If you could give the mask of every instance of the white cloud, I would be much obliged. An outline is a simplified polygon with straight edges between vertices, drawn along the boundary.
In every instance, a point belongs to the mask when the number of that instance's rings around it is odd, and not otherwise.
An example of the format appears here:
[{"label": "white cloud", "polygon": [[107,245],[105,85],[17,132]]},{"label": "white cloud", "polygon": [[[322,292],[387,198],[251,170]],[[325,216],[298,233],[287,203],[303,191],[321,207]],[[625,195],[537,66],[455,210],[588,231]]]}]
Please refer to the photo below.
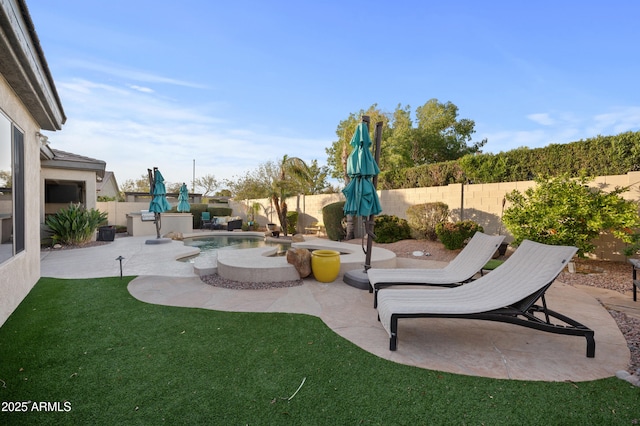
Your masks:
[{"label": "white cloud", "polygon": [[485,152],[493,152],[506,151],[525,146],[531,148],[542,147],[554,143],[567,143],[602,135],[615,135],[622,132],[640,130],[640,107],[632,106],[615,108],[609,111],[592,115],[580,116],[573,112],[528,114],[526,118],[542,126],[528,130],[502,130],[491,132],[479,133],[481,138],[488,138],[488,143],[485,147]]},{"label": "white cloud", "polygon": [[129,87],[134,90],[136,90],[145,93],[153,93],[154,91],[153,89],[136,85],[130,85]]},{"label": "white cloud", "polygon": [[551,126],[555,124],[557,122],[553,119],[552,119],[548,113],[539,113],[535,114],[531,114],[527,116],[527,118],[539,124],[546,126]]},{"label": "white cloud", "polygon": [[206,85],[162,76],[144,71],[137,70],[115,65],[107,65],[92,61],[74,59],[68,63],[72,67],[81,70],[87,70],[96,71],[111,76],[122,78],[128,80],[132,80],[149,83],[156,83],[167,84],[186,87],[202,89],[206,89]]},{"label": "white cloud", "polygon": [[255,130],[244,123],[232,123],[215,113],[225,109],[216,103],[204,105],[184,105],[177,100],[164,97],[152,90],[140,90],[142,86],[98,83],[83,79],[75,79],[68,81],[59,81],[57,85],[68,119],[62,131],[49,134],[51,147],[106,161],[108,170],[113,171],[119,184],[129,179],[137,179],[146,172],[147,168],[158,166],[168,183],[191,182],[193,173],[193,160],[196,159],[196,177],[211,174],[220,180],[241,176],[246,172],[257,168],[260,163],[281,158],[284,154],[301,157],[306,160],[317,159],[322,163],[325,156],[324,150],[332,141],[305,137],[281,136],[274,130],[256,125]]}]

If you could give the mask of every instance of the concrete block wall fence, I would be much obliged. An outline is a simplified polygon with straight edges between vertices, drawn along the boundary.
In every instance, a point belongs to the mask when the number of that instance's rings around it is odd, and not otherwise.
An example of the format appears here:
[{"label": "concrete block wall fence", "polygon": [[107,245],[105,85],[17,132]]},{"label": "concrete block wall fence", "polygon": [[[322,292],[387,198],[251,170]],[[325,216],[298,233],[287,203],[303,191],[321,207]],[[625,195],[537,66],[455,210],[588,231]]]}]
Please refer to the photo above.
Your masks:
[{"label": "concrete block wall fence", "polygon": [[[501,224],[502,204],[504,196],[515,189],[522,192],[535,185],[535,181],[520,181],[486,184],[451,184],[446,186],[388,190],[378,191],[383,210],[382,214],[394,215],[406,219],[406,211],[410,206],[430,202],[443,202],[449,206],[452,220],[473,220],[479,223],[489,235],[501,233],[507,235],[506,241],[511,241],[512,237]],[[344,200],[344,195],[337,194],[299,195],[287,199],[288,210],[299,212],[298,229],[302,233],[312,222],[322,222],[322,208],[328,204]],[[591,184],[609,192],[617,187],[630,187],[629,191],[623,194],[624,199],[640,200],[640,172],[630,172],[625,175],[605,176],[597,177]],[[257,222],[263,226],[269,223],[279,223],[275,210],[268,199],[231,201],[229,205],[233,210],[232,215],[239,216],[246,221],[249,206],[257,202],[263,207],[256,217]],[[147,203],[98,202],[96,208],[109,213],[109,224],[126,225],[126,214],[148,208]],[[597,248],[593,257],[604,260],[624,261],[626,257],[622,254],[623,244],[608,235],[604,235],[596,242]]]}]

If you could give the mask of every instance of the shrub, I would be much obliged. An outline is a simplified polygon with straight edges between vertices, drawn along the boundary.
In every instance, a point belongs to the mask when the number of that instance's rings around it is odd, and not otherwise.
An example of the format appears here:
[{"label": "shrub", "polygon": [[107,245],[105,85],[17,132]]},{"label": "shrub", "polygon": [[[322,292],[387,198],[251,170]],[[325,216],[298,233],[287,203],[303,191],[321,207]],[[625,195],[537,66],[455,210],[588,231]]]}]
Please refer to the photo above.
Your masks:
[{"label": "shrub", "polygon": [[475,222],[470,220],[454,222],[447,222],[439,223],[436,227],[436,234],[445,247],[450,250],[454,250],[462,248],[465,242],[470,238],[478,231],[483,232],[483,227],[479,225]]},{"label": "shrub", "polygon": [[449,210],[447,204],[440,202],[420,204],[412,206],[407,209],[407,221],[411,229],[411,234],[413,238],[420,239],[427,239],[435,241],[437,237],[435,230],[437,224],[446,221],[449,215]]},{"label": "shrub", "polygon": [[526,190],[524,194],[517,191],[507,194],[506,199],[512,204],[504,211],[503,222],[514,238],[514,243],[518,244],[525,239],[553,245],[570,245],[578,247],[579,257],[594,250],[593,240],[603,232],[610,232],[616,237],[627,243],[633,243],[633,230],[640,226],[637,203],[623,199],[621,193],[626,192],[629,188],[617,188],[608,193],[598,188],[586,186],[589,180],[585,177],[574,179],[564,176],[551,179],[536,179],[536,186]]},{"label": "shrub", "polygon": [[214,216],[218,217],[222,217],[231,216],[233,211],[232,208],[226,207],[211,207],[207,209],[210,213],[212,217]]},{"label": "shrub", "polygon": [[323,218],[323,222],[325,226],[326,233],[328,238],[335,241],[343,241],[346,235],[346,230],[343,224],[345,201],[341,201],[336,203],[328,204],[322,208]]},{"label": "shrub", "polygon": [[381,215],[375,217],[375,222],[374,233],[376,236],[375,241],[379,243],[391,243],[411,238],[411,230],[406,220],[392,215]]},{"label": "shrub", "polygon": [[288,211],[287,214],[287,229],[288,233],[293,235],[293,234],[297,233],[298,212],[294,211]]},{"label": "shrub", "polygon": [[48,216],[45,220],[45,224],[48,226],[52,233],[52,238],[54,243],[68,244],[69,245],[82,244],[90,241],[94,235],[99,225],[106,222],[108,215],[95,209],[87,210],[82,204],[70,204],[68,208],[59,210],[56,214]]}]

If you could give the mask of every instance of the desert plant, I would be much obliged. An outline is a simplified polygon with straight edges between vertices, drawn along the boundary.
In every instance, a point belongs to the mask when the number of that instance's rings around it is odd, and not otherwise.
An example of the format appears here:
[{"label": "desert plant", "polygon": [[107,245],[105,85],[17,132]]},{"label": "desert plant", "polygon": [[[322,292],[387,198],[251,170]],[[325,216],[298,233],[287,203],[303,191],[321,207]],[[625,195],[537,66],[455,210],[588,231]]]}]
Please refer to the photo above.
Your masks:
[{"label": "desert plant", "polygon": [[375,241],[379,243],[391,243],[411,238],[411,230],[406,220],[392,215],[381,215],[375,217],[375,222],[374,233],[376,236]]},{"label": "desert plant", "polygon": [[589,179],[585,177],[574,179],[564,176],[551,179],[536,179],[536,186],[528,189],[523,194],[515,190],[505,197],[512,205],[505,210],[503,220],[507,228],[514,237],[514,243],[517,244],[526,239],[553,245],[572,245],[578,247],[580,256],[593,251],[594,246],[592,241],[603,232],[610,232],[616,237],[627,243],[633,243],[634,238],[632,229],[640,228],[640,220],[637,203],[620,197],[628,188],[617,187],[608,193],[599,188],[587,186]]},{"label": "desert plant", "polygon": [[294,211],[291,211],[287,212],[287,230],[289,234],[293,234],[297,233],[298,212]]},{"label": "desert plant", "polygon": [[465,242],[477,232],[483,232],[484,230],[482,226],[471,220],[465,220],[467,221],[451,222],[447,222],[439,223],[436,227],[436,232],[439,239],[447,249],[454,250],[462,248]]},{"label": "desert plant", "polygon": [[330,240],[339,241],[344,240],[347,232],[343,223],[345,201],[341,201],[325,205],[322,209],[323,217],[323,221],[327,235]]},{"label": "desert plant", "polygon": [[52,238],[54,243],[58,243],[72,245],[82,244],[90,241],[94,235],[98,226],[107,221],[107,213],[93,209],[87,210],[83,205],[79,204],[70,204],[68,208],[63,208],[53,215],[48,216],[45,220],[45,224],[48,226],[52,233]]},{"label": "desert plant", "polygon": [[440,202],[431,202],[412,206],[407,209],[407,221],[411,229],[411,234],[414,239],[427,239],[435,241],[437,237],[435,230],[437,224],[446,221],[449,215],[449,209],[446,203]]}]

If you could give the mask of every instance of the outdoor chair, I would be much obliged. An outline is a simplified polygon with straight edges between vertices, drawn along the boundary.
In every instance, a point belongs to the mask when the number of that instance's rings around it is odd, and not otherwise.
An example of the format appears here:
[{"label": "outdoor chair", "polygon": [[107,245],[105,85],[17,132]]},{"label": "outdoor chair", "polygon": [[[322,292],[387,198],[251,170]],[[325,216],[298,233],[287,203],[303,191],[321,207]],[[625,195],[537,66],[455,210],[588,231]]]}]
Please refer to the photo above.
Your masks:
[{"label": "outdoor chair", "polygon": [[235,219],[227,222],[227,229],[228,231],[232,231],[238,229],[242,229],[242,220],[240,219]]},{"label": "outdoor chair", "polygon": [[503,235],[491,236],[477,231],[468,243],[458,255],[445,268],[433,269],[383,269],[371,268],[366,272],[370,283],[369,292],[374,292],[374,308],[377,307],[378,291],[382,288],[398,285],[421,285],[454,287],[471,281],[476,274],[480,272],[485,265],[495,253],[504,239]]},{"label": "outdoor chair", "polygon": [[207,228],[211,228],[213,224],[210,213],[208,212],[202,212],[201,217],[201,229]]},{"label": "outdoor chair", "polygon": [[[547,332],[568,335],[584,336],[587,341],[586,357],[595,357],[595,343],[593,330],[570,318],[547,308],[545,293],[565,266],[577,251],[577,247],[559,246],[551,246],[525,240],[519,247],[500,267],[472,282],[458,287],[434,289],[381,289],[378,298],[378,317],[390,337],[389,349],[393,351],[397,349],[398,320],[408,318],[453,318],[487,320],[510,323]],[[561,323],[551,323],[552,318]],[[540,299],[541,305],[535,304]]]}]

